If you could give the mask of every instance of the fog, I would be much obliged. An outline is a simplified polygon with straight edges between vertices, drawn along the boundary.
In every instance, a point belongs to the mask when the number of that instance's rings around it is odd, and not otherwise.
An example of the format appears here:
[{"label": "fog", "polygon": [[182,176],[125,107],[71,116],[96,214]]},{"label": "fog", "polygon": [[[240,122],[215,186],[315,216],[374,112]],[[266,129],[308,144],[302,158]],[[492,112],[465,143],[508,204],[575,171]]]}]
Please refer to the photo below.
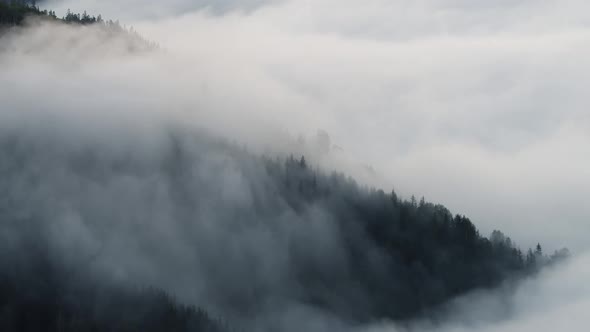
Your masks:
[{"label": "fog", "polygon": [[[588,195],[588,117],[585,104],[589,46],[585,37],[588,26],[583,14],[589,5],[582,1],[504,1],[491,4],[469,1],[323,1],[222,2],[224,11],[212,10],[221,2],[187,1],[166,2],[138,1],[56,1],[46,4],[59,9],[87,10],[115,17],[127,17],[127,22],[164,47],[181,73],[174,76],[176,84],[157,85],[163,97],[172,94],[190,108],[199,108],[194,104],[245,113],[271,114],[281,128],[311,136],[319,129],[327,131],[332,141],[352,159],[371,166],[383,180],[375,181],[386,188],[392,185],[407,196],[413,193],[445,204],[472,217],[485,232],[500,227],[528,246],[538,240],[551,247],[567,246],[584,250],[588,211],[583,199]],[[154,75],[174,75],[174,69],[161,64]],[[158,19],[146,14],[143,8],[158,8]],[[128,6],[140,9],[122,10]]]},{"label": "fog", "polygon": [[[414,330],[551,331],[558,328],[583,331],[589,306],[587,240],[590,211],[585,199],[590,195],[590,117],[586,108],[590,45],[586,37],[590,28],[584,15],[590,5],[582,1],[497,1],[492,4],[475,1],[444,0],[418,1],[220,1],[44,1],[43,6],[64,13],[67,8],[121,20],[161,46],[154,52],[129,52],[128,39],[103,35],[92,27],[75,29],[43,23],[0,39],[1,129],[56,135],[72,144],[89,141],[125,151],[138,148],[148,155],[162,147],[163,129],[181,124],[209,131],[259,152],[307,154],[319,166],[346,171],[361,181],[388,191],[393,187],[404,196],[423,196],[470,217],[484,234],[500,228],[525,247],[541,242],[548,251],[567,245],[577,256],[567,265],[526,282],[513,291],[469,295],[451,306],[449,318],[439,327],[422,321],[409,324]],[[344,323],[293,305],[283,319],[308,322],[310,331],[342,328]],[[145,279],[182,293],[189,280],[175,284],[155,273]],[[248,205],[248,195],[235,191],[227,199]],[[404,330],[386,323],[360,330]],[[150,262],[136,261],[138,271],[153,270]],[[86,231],[63,225],[76,239]],[[173,272],[192,258],[171,262]],[[242,246],[257,250],[248,236]],[[92,252],[93,238],[81,246]],[[131,198],[139,187],[128,183]],[[181,245],[164,255],[184,252]],[[330,229],[317,231],[330,240]],[[208,285],[197,285],[193,292],[200,293]],[[75,215],[63,222],[76,222]],[[278,256],[273,263],[284,264]],[[114,185],[112,192],[124,190]]]},{"label": "fog", "polygon": [[561,329],[572,331],[584,331],[590,322],[586,314],[590,304],[590,291],[585,282],[589,276],[588,261],[588,256],[580,255],[571,261],[565,266],[561,266],[557,269],[547,271],[537,278],[525,282],[516,289],[507,288],[499,291],[475,293],[459,299],[450,304],[450,314],[443,324],[436,324],[431,321],[413,322],[409,327],[399,328],[386,323],[369,328],[365,331],[377,332],[414,331],[483,331],[487,332],[504,331],[520,331],[524,332],[533,331],[553,331]]}]

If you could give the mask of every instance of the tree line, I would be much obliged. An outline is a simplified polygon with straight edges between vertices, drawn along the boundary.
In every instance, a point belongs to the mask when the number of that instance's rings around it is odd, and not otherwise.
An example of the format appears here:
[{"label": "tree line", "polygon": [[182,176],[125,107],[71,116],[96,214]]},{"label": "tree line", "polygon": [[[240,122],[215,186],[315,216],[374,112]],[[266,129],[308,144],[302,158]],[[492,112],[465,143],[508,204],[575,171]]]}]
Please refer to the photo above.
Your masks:
[{"label": "tree line", "polygon": [[[82,267],[76,274],[58,258],[72,253],[51,253],[44,230],[54,222],[51,211],[38,210],[29,200],[73,200],[59,193],[57,186],[68,180],[78,184],[76,197],[84,196],[85,186],[103,186],[117,179],[130,179],[146,184],[157,178],[168,194],[166,204],[174,213],[159,221],[183,229],[183,236],[189,236],[189,229],[196,229],[193,251],[205,250],[211,254],[202,273],[194,278],[209,278],[207,270],[218,271],[227,283],[210,290],[228,311],[254,317],[264,310],[265,304],[276,300],[301,303],[349,321],[361,323],[382,319],[405,320],[431,314],[451,299],[476,289],[493,288],[505,282],[516,282],[569,256],[566,248],[546,256],[540,244],[524,253],[514,241],[500,231],[494,231],[489,237],[481,235],[470,219],[462,215],[453,215],[445,206],[414,198],[403,199],[393,189],[389,192],[359,185],[350,177],[338,172],[326,172],[311,166],[305,158],[260,156],[228,143],[203,136],[174,132],[159,151],[142,157],[140,149],[119,154],[94,146],[71,150],[66,143],[37,142],[37,138],[21,139],[22,133],[0,136],[0,190],[11,195],[0,197],[0,239],[15,237],[19,240],[0,242],[0,326],[3,331],[221,331],[227,327],[201,309],[177,303],[162,291],[140,283],[135,290],[84,272],[89,269]],[[283,240],[271,241],[271,248],[259,240],[253,244],[261,248],[245,258],[258,265],[278,255],[289,262],[286,271],[275,271],[283,280],[267,284],[266,277],[242,269],[240,260],[224,257],[225,247],[238,244],[240,229],[248,234],[259,230]],[[228,184],[220,167],[210,168],[210,157],[233,166],[231,175],[238,171],[249,193],[247,206],[220,199]],[[208,229],[200,227],[202,210],[214,217],[218,228],[235,243],[219,241],[200,248],[198,234]],[[95,217],[93,210],[85,211],[79,210],[90,230],[94,223],[108,223],[108,208]],[[29,192],[45,182],[52,194],[52,198],[30,198]],[[52,185],[53,171],[69,176]],[[327,247],[332,249],[329,255],[320,253]],[[127,219],[113,219],[117,223],[128,223]],[[143,189],[150,198],[150,186]],[[37,164],[48,157],[40,169]],[[130,240],[140,234],[128,234]]]},{"label": "tree line", "polygon": [[[496,230],[489,236],[482,236],[470,219],[462,215],[454,215],[443,205],[427,202],[423,197],[418,201],[413,195],[408,199],[403,199],[393,190],[387,193],[382,190],[360,186],[351,178],[336,172],[326,174],[309,166],[304,156],[297,158],[290,156],[283,161],[264,158],[265,167],[279,185],[281,194],[294,209],[303,210],[305,205],[319,203],[333,213],[350,234],[361,232],[367,237],[372,247],[382,254],[380,265],[372,266],[365,246],[355,244],[354,236],[350,237],[348,250],[354,264],[355,284],[370,294],[372,312],[368,313],[369,317],[386,317],[394,319],[406,319],[426,312],[452,298],[478,288],[492,288],[508,280],[518,280],[535,273],[545,266],[561,261],[569,256],[569,251],[564,248],[556,251],[550,256],[544,254],[540,244],[524,253],[518,245],[500,231]],[[329,307],[329,300],[310,293],[310,301]],[[312,288],[323,281],[315,280],[313,274],[304,273],[308,276],[306,283]],[[381,273],[385,278],[374,278]]]},{"label": "tree line", "polygon": [[104,21],[101,15],[95,16],[90,15],[85,11],[82,13],[75,13],[68,9],[67,14],[59,19],[54,10],[41,9],[37,6],[36,1],[22,0],[0,0],[0,25],[8,25],[17,26],[22,24],[27,17],[32,16],[59,21],[66,23],[71,23],[84,25],[93,24],[102,24],[112,26],[120,26],[120,22],[110,20]]},{"label": "tree line", "polygon": [[36,1],[22,0],[0,0],[0,28],[5,27],[17,27],[25,25],[27,18],[33,18],[66,24],[82,26],[96,26],[100,27],[102,31],[112,35],[117,35],[125,37],[129,43],[129,50],[154,50],[159,48],[158,44],[146,39],[131,27],[124,26],[117,20],[106,20],[100,15],[94,16],[89,14],[85,11],[81,13],[75,13],[68,9],[64,17],[58,17],[54,10],[41,9],[37,6]]}]

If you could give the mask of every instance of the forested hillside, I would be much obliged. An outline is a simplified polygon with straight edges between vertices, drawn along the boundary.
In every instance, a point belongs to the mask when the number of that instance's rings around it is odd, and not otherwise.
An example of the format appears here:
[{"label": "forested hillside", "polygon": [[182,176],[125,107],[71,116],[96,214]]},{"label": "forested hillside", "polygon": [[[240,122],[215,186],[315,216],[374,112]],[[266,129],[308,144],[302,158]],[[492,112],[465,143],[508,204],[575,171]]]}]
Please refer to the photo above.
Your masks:
[{"label": "forested hillside", "polygon": [[[120,146],[88,141],[80,143],[58,135],[32,135],[4,130],[0,138],[0,190],[5,193],[0,202],[1,229],[2,243],[2,306],[0,320],[6,326],[20,326],[37,314],[49,327],[67,323],[72,330],[98,325],[98,330],[129,330],[119,326],[152,326],[153,330],[170,330],[166,324],[210,324],[204,313],[177,305],[161,293],[111,290],[111,280],[122,273],[125,287],[162,287],[187,301],[184,292],[199,294],[192,301],[243,321],[244,317],[264,316],[276,309],[297,303],[354,322],[365,322],[381,318],[406,319],[428,313],[447,300],[475,289],[494,287],[507,280],[521,278],[563,255],[545,256],[540,246],[526,255],[509,238],[497,231],[489,238],[483,237],[467,217],[454,215],[444,207],[413,198],[403,200],[394,193],[360,187],[352,179],[338,173],[324,173],[303,158],[257,156],[219,140],[175,130],[161,137],[157,148],[122,142]],[[132,263],[145,260],[150,269]]]},{"label": "forested hillside", "polygon": [[[27,257],[31,259],[26,262],[16,262],[12,265],[7,265],[6,256],[2,262],[3,269],[0,275],[0,330],[5,331],[45,331],[49,332],[114,331],[200,331],[215,332],[230,331],[226,324],[211,317],[202,309],[180,304],[163,291],[149,288],[126,288],[116,285],[105,284],[105,282],[95,283],[71,277],[66,271],[61,271],[55,266],[59,263],[43,261],[42,253],[31,251],[32,247],[25,247]],[[18,257],[22,258],[23,253],[18,253]]]},{"label": "forested hillside", "polygon": [[5,25],[14,26],[22,24],[27,17],[37,17],[67,22],[84,24],[99,23],[103,22],[101,17],[90,16],[85,12],[82,14],[77,14],[69,12],[62,18],[58,18],[55,12],[51,10],[42,10],[36,5],[36,1],[22,0],[0,0],[0,25]]},{"label": "forested hillside", "polygon": [[7,28],[15,28],[27,25],[26,23],[33,23],[41,21],[59,24],[65,24],[91,26],[99,30],[103,34],[105,39],[111,38],[114,36],[125,39],[128,46],[131,51],[142,52],[154,50],[158,48],[157,44],[146,39],[132,28],[120,24],[118,20],[114,21],[110,19],[104,20],[101,15],[95,16],[88,14],[85,10],[82,14],[69,11],[61,18],[56,15],[55,11],[39,8],[34,1],[22,0],[0,0],[0,33]]},{"label": "forested hillside", "polygon": [[41,15],[56,18],[55,14],[51,11],[42,11],[37,7],[24,0],[19,1],[5,0],[0,0],[0,25],[16,25],[21,24],[27,15]]}]

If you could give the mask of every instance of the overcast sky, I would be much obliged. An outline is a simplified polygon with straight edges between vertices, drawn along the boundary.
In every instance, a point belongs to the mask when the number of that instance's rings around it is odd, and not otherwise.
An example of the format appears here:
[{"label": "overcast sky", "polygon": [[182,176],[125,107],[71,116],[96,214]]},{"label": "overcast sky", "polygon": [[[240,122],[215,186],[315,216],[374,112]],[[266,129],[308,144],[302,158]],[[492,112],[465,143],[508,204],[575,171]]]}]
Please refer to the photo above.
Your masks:
[{"label": "overcast sky", "polygon": [[313,135],[318,128],[327,131],[339,152],[374,168],[385,190],[394,185],[405,197],[414,194],[448,205],[454,212],[469,215],[486,234],[497,226],[527,245],[539,240],[550,248],[566,245],[577,251],[586,248],[590,209],[585,202],[590,193],[589,113],[586,109],[588,77],[590,66],[587,14],[590,4],[577,0],[555,1],[522,0],[484,1],[440,0],[405,1],[375,0],[264,1],[260,0],[236,1],[179,0],[169,1],[131,0],[55,1],[46,4],[62,12],[69,8],[123,20],[191,65],[206,67],[186,73],[184,84],[206,88],[191,92],[195,100],[213,98],[212,103],[245,112],[257,110],[266,118],[281,115],[277,123],[295,134]]}]

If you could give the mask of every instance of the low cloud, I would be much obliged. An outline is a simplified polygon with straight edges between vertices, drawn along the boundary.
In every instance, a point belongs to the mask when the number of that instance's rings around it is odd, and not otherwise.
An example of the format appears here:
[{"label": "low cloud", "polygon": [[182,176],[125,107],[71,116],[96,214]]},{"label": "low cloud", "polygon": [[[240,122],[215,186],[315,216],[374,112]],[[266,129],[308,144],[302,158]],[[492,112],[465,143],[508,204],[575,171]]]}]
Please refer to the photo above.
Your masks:
[{"label": "low cloud", "polygon": [[[102,78],[108,82],[110,69],[127,97],[133,104],[149,98],[154,109],[205,113],[217,122],[210,126],[231,132],[252,131],[243,135],[249,138],[263,127],[274,132],[260,141],[269,142],[279,132],[313,141],[318,129],[327,132],[338,149],[332,154],[360,165],[370,165],[378,175],[343,167],[364,181],[388,189],[394,185],[404,196],[422,195],[471,216],[486,233],[500,227],[530,246],[538,240],[555,249],[567,244],[574,249],[585,249],[588,211],[582,199],[588,195],[587,171],[590,160],[585,150],[590,122],[585,107],[588,59],[587,24],[582,15],[588,4],[573,0],[559,6],[553,1],[507,1],[491,4],[447,0],[411,2],[374,0],[367,2],[321,0],[259,3],[253,11],[240,10],[249,2],[226,2],[223,14],[214,14],[206,7],[215,5],[198,2],[191,8],[147,1],[143,4],[182,10],[163,10],[158,19],[144,17],[140,10],[127,10],[128,23],[161,45],[167,53],[140,66],[129,60],[124,79],[113,63],[103,66]],[[87,1],[78,3],[92,12],[103,12],[109,1],[96,5]],[[142,98],[130,98],[134,88]],[[243,123],[255,117],[254,126]],[[49,3],[67,7],[69,2]],[[342,168],[341,160],[332,164]]]},{"label": "low cloud", "polygon": [[[76,28],[40,23],[0,37],[1,130],[41,130],[59,136],[62,128],[68,128],[66,137],[101,141],[116,150],[137,146],[148,150],[161,144],[162,127],[184,123],[233,140],[258,152],[303,153],[322,167],[342,169],[364,182],[389,190],[394,186],[405,197],[415,194],[446,205],[453,211],[468,215],[485,234],[498,227],[527,247],[540,241],[548,250],[568,246],[579,254],[587,250],[590,211],[584,199],[590,195],[589,117],[586,108],[590,45],[586,39],[589,27],[583,15],[589,6],[583,1],[504,1],[487,4],[464,1],[320,1],[170,2],[130,1],[45,2],[48,8],[86,10],[131,24],[145,37],[160,44],[162,49],[151,52],[129,52],[129,40],[107,37],[94,27]],[[586,275],[587,256],[581,254],[567,266],[524,284],[512,295],[478,294],[457,302],[458,321],[464,318],[469,307],[499,309],[508,300],[517,311],[490,325],[484,320],[465,326],[450,319],[448,331],[479,330],[547,330],[576,321],[581,331],[588,296],[581,278]],[[318,330],[339,326],[340,322],[305,308],[291,307],[286,319],[317,315]],[[67,226],[78,219],[64,207],[64,227],[85,238],[85,229]],[[235,189],[228,198],[247,205],[248,196]],[[149,271],[149,262],[135,261],[141,271]],[[88,239],[89,252],[93,252],[94,239]],[[112,191],[126,191],[113,183]],[[145,279],[159,278],[146,272]],[[375,330],[392,328],[387,323]]]}]

